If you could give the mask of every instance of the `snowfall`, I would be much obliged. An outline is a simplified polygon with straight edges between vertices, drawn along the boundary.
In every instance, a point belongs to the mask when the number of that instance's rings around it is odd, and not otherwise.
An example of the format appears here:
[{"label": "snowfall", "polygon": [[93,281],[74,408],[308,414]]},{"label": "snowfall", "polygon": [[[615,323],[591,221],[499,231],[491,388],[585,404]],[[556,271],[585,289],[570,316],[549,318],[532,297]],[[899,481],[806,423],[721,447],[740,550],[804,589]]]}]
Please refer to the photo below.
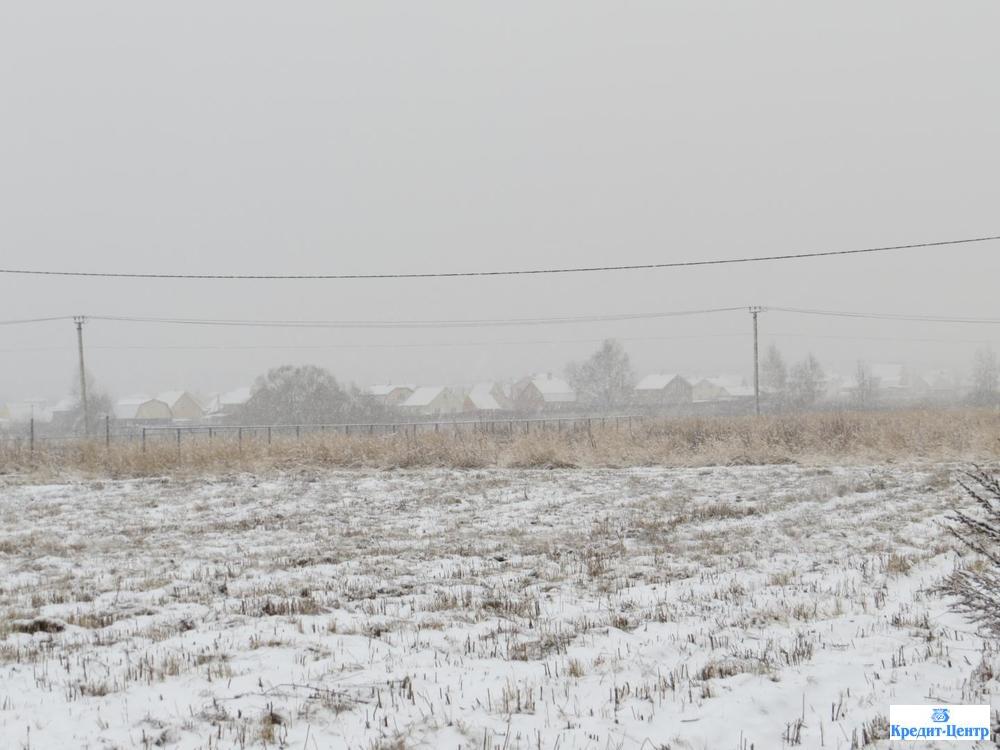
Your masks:
[{"label": "snowfall", "polygon": [[953,482],[959,465],[817,466],[792,465],[638,469],[338,471],[36,484],[16,477],[0,478],[0,748],[80,748],[469,748],[643,748],[648,750],[904,747],[884,739],[890,703],[988,703],[997,693],[1000,655],[936,588],[960,557],[942,522],[952,508],[970,505]]}]

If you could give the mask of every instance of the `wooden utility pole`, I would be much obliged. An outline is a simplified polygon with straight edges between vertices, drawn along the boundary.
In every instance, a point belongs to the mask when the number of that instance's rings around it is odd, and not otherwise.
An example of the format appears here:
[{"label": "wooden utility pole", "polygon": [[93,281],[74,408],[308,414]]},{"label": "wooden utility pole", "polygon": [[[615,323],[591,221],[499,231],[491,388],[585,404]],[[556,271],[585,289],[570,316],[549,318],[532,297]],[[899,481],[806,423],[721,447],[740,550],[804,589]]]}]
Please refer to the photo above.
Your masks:
[{"label": "wooden utility pole", "polygon": [[85,316],[74,316],[74,321],[76,326],[78,342],[79,366],[80,388],[80,393],[83,418],[84,432],[85,436],[89,436],[89,412],[87,394],[85,366],[84,359],[83,336],[82,330],[85,320]]},{"label": "wooden utility pole", "polygon": [[754,367],[754,383],[755,415],[760,416],[759,365],[758,326],[758,314],[766,309],[760,306],[750,306],[749,311],[751,313],[753,321],[753,345]]}]

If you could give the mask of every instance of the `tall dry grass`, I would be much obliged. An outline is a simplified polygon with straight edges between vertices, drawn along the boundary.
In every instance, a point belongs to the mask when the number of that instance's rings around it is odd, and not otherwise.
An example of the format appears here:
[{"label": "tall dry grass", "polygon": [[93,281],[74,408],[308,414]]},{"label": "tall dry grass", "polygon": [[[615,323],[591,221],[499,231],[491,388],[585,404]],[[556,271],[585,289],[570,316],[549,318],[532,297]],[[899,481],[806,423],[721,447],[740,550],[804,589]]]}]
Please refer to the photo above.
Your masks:
[{"label": "tall dry grass", "polygon": [[34,452],[9,446],[0,448],[0,473],[39,476],[74,475],[122,477],[185,473],[286,470],[298,468],[535,467],[598,467],[760,464],[796,461],[815,463],[938,460],[992,461],[1000,457],[1000,414],[991,410],[923,410],[894,412],[844,412],[736,417],[715,417],[636,420],[629,424],[540,430],[511,434],[476,431],[384,435],[313,434],[297,439],[276,436],[271,444],[260,438],[246,438],[241,445],[232,439],[189,439],[179,447],[172,441],[151,441],[144,451],[139,443],[105,445],[102,441],[38,447]]}]

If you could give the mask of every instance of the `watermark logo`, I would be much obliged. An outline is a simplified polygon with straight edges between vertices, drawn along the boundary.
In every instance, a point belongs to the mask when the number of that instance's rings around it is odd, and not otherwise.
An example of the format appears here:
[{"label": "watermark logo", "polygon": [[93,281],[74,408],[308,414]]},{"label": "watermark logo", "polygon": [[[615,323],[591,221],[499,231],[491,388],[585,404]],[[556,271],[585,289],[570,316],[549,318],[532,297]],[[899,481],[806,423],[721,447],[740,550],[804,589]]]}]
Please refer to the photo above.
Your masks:
[{"label": "watermark logo", "polygon": [[941,741],[984,741],[990,739],[990,705],[950,705],[946,706],[912,705],[891,705],[889,721],[890,727],[889,740],[920,741],[934,740]]},{"label": "watermark logo", "polygon": [[949,711],[945,708],[934,708],[931,714],[931,720],[934,722],[948,722],[950,717]]}]

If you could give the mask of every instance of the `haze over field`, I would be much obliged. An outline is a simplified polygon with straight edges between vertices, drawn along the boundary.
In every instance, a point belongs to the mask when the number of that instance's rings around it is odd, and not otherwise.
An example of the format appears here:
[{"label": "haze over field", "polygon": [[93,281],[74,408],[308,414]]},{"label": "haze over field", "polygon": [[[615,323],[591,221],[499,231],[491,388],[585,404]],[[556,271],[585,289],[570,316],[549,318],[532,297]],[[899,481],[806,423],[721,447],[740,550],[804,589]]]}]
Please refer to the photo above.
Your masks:
[{"label": "haze over field", "polygon": [[[0,19],[0,84],[6,102],[0,124],[0,266],[11,268],[196,273],[365,273],[500,269],[659,262],[907,243],[995,234],[999,50],[994,39],[1000,8],[995,2],[792,3],[559,3],[488,7],[460,2],[277,5],[263,2],[81,3],[61,1],[6,6]],[[1000,244],[988,243],[856,257],[676,270],[548,277],[327,282],[125,281],[0,275],[0,320],[70,314],[289,319],[448,319],[600,314],[754,305],[992,317]],[[88,367],[111,392],[231,388],[278,364],[312,362],[357,382],[467,382],[562,368],[610,335],[623,339],[637,371],[749,372],[749,315],[735,312],[694,318],[511,328],[357,331],[222,329],[95,321],[87,325]],[[763,345],[775,341],[790,360],[813,350],[828,366],[848,372],[857,358],[968,368],[974,349],[997,339],[995,326],[810,318],[774,312],[762,317]],[[0,397],[57,396],[69,390],[77,364],[71,323],[0,327]]]}]

